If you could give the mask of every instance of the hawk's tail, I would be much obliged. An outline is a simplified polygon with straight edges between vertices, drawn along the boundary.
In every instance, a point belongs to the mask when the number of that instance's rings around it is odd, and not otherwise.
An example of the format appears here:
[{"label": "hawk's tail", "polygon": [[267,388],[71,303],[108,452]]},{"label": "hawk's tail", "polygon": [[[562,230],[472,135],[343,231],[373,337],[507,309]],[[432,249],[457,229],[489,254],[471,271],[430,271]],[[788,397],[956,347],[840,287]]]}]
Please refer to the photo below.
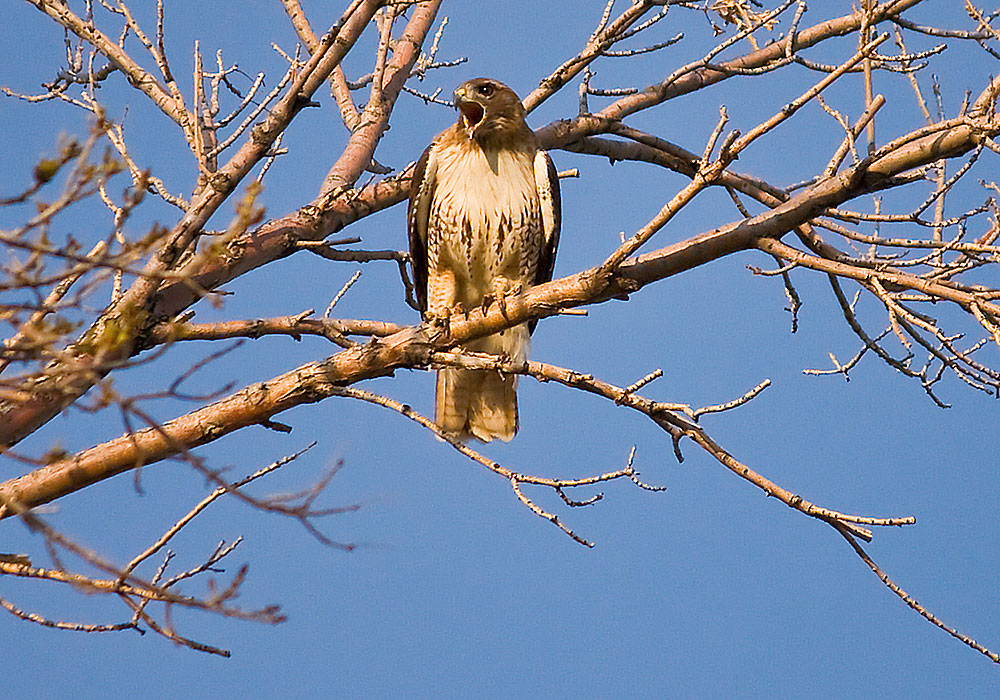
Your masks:
[{"label": "hawk's tail", "polygon": [[439,370],[437,377],[435,422],[445,431],[466,438],[471,436],[485,442],[495,439],[510,441],[518,430],[518,412],[516,392],[517,377],[490,370],[467,370],[447,368]]},{"label": "hawk's tail", "polygon": [[[518,429],[518,409],[516,393],[517,376],[504,374],[494,370],[470,370],[448,368],[438,370],[436,396],[436,423],[445,431],[464,438],[473,437],[485,442],[497,439],[511,441]],[[527,324],[521,324],[504,332],[471,341],[463,345],[464,350],[500,355],[518,361],[525,361],[531,341]]]}]

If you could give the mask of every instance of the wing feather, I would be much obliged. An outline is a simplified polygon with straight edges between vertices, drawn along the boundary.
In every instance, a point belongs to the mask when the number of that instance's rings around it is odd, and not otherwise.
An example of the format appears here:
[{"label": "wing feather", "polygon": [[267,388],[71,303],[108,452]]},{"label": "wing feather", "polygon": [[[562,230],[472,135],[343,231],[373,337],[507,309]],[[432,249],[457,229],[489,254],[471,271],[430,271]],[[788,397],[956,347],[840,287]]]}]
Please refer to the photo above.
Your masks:
[{"label": "wing feather", "polygon": [[421,313],[425,313],[427,306],[428,246],[427,240],[430,210],[436,184],[437,163],[434,150],[436,143],[432,142],[420,157],[416,164],[410,190],[408,213],[408,231],[411,266],[416,299]]},{"label": "wing feather", "polygon": [[[561,196],[558,175],[553,163],[547,152],[538,149],[534,159],[534,175],[540,206],[543,228],[543,239],[539,248],[539,257],[534,284],[541,284],[552,280],[561,227]],[[538,319],[529,322],[529,332],[533,332]]]},{"label": "wing feather", "polygon": [[547,282],[552,279],[561,226],[561,200],[558,176],[553,163],[547,152],[539,149],[534,160],[534,173],[541,211],[543,227],[543,239],[539,254],[539,263],[536,269],[535,285]]}]

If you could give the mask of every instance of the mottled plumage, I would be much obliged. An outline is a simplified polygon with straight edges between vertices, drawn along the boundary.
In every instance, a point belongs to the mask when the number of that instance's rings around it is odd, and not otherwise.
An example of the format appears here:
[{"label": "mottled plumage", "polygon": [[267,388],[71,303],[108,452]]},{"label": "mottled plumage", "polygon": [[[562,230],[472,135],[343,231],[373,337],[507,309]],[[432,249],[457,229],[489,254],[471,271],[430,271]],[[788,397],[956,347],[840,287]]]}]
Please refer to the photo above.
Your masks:
[{"label": "mottled plumage", "polygon": [[[513,90],[498,81],[482,78],[467,81],[454,92],[460,115],[457,123],[437,136],[418,161],[411,190],[409,213],[409,240],[418,303],[426,319],[443,319],[458,308],[469,310],[499,297],[551,279],[560,226],[559,183],[551,161],[524,120],[525,112]],[[458,436],[510,440],[517,431],[516,377],[490,371],[448,369],[439,370],[436,393],[436,422],[443,429]],[[467,350],[497,354],[521,361],[527,358],[532,322],[462,345]]]}]

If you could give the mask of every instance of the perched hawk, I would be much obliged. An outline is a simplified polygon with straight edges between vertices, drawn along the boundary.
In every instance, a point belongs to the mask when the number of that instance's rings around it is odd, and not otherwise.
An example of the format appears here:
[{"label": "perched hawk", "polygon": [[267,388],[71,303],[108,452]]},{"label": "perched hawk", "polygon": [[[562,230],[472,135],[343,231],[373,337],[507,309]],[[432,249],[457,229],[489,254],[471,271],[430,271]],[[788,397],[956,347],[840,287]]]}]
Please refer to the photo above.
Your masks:
[{"label": "perched hawk", "polygon": [[[418,161],[411,190],[408,218],[409,240],[417,300],[425,319],[445,319],[453,310],[468,310],[551,279],[560,227],[559,185],[554,166],[525,121],[525,111],[517,95],[502,82],[478,77],[459,86],[453,95],[460,114],[458,122],[435,137]],[[464,438],[512,440],[518,428],[516,377],[492,371],[475,371],[450,368],[438,370],[436,390],[436,422],[443,430]],[[526,360],[533,322],[463,344],[466,350],[502,355],[517,361]]]}]

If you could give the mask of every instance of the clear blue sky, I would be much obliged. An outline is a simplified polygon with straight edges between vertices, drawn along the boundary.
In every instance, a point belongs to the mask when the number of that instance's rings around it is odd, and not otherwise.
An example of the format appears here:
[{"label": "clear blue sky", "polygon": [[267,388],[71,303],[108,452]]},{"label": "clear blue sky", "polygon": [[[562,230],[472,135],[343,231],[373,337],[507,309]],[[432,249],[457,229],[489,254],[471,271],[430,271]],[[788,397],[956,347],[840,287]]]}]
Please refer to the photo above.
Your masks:
[{"label": "clear blue sky", "polygon": [[[361,504],[361,510],[322,522],[330,538],[360,545],[351,553],[321,546],[296,524],[222,499],[174,543],[179,567],[197,564],[222,539],[246,538],[228,567],[251,564],[240,605],[280,604],[289,621],[273,627],[176,610],[178,631],[233,651],[228,661],[177,647],[153,634],[88,635],[43,629],[0,613],[0,675],[9,697],[614,698],[996,697],[1000,668],[928,624],[883,587],[832,529],[770,500],[689,444],[678,466],[666,435],[641,416],[570,389],[521,381],[521,432],[513,443],[483,449],[516,471],[554,476],[581,476],[621,467],[634,443],[643,479],[669,487],[664,493],[646,493],[625,482],[605,485],[602,503],[570,512],[548,492],[529,492],[597,546],[586,550],[520,505],[505,480],[475,465],[398,415],[341,399],[303,407],[278,417],[295,428],[289,436],[247,428],[199,451],[214,466],[232,465],[234,478],[319,439],[318,447],[254,491],[260,495],[303,488],[340,459],[345,463],[323,499],[329,505]],[[917,526],[878,532],[868,551],[899,584],[941,617],[993,649],[1000,648],[996,572],[1000,566],[995,401],[952,379],[941,384],[951,410],[936,409],[917,385],[868,357],[846,383],[840,378],[805,376],[802,368],[829,366],[828,351],[844,362],[858,349],[821,275],[800,271],[793,277],[804,303],[798,333],[791,335],[780,281],[752,276],[745,264],[768,266],[771,260],[748,252],[645,288],[629,302],[591,307],[589,317],[556,317],[538,325],[532,356],[625,385],[659,366],[665,376],[643,391],[653,398],[698,406],[730,400],[769,377],[774,385],[740,411],[702,419],[709,433],[731,452],[786,488],[828,508],[880,516],[916,515]],[[602,11],[599,3],[513,1],[445,4],[439,17],[450,17],[440,58],[469,57],[467,64],[431,75],[427,84],[449,90],[469,77],[489,74],[522,94],[582,45]],[[555,152],[558,168],[579,167],[581,179],[563,181],[564,222],[557,276],[595,264],[685,183],[667,171]],[[123,564],[199,500],[208,486],[185,464],[167,462],[144,469],[140,496],[127,475],[65,498],[48,518],[52,525]],[[269,43],[293,51],[296,40],[278,3],[167,3],[167,33],[174,71],[189,92],[192,40],[274,84],[283,64]],[[732,82],[659,107],[635,123],[699,153],[724,102],[734,126],[746,131],[817,78],[798,68],[783,76]],[[236,280],[223,309],[198,308],[198,321],[263,317],[324,308],[355,268],[300,254]],[[274,217],[309,202],[345,139],[336,110],[324,93],[322,108],[302,114],[284,140],[291,153],[272,168],[262,201]],[[737,162],[736,168],[785,186],[821,169],[840,140],[839,128],[815,106]],[[34,106],[0,99],[4,164],[0,193],[17,190],[60,133],[86,134],[84,113],[65,105]],[[10,2],[0,32],[0,84],[28,93],[52,77],[62,55],[62,31],[26,3]],[[137,93],[109,87],[110,117],[124,121],[138,159],[182,193],[192,185],[191,163],[173,124],[144,105]],[[275,337],[249,342],[195,381],[197,391],[262,380],[335,351],[325,340]],[[702,16],[675,10],[652,36],[661,40],[685,30],[686,41],[652,56],[597,65],[597,85],[645,85],[701,55],[711,37]],[[62,590],[55,584],[0,579],[0,596],[54,619],[113,623],[129,617],[117,602]],[[455,115],[404,94],[377,158],[402,169]],[[416,322],[402,301],[395,266],[370,264],[335,315]],[[21,448],[40,453],[54,443],[75,451],[122,433],[119,419],[71,412],[54,420]],[[970,47],[932,59],[952,115],[967,88],[978,94],[990,70],[985,54]],[[709,192],[653,240],[661,246],[736,218],[726,197]],[[217,348],[195,342],[170,351],[160,366],[125,372],[118,381],[123,392],[162,389],[165,377]],[[877,75],[876,89],[889,98],[879,138],[894,136],[919,123],[903,78]],[[404,207],[398,206],[350,228],[369,248],[405,248]],[[431,413],[434,378],[426,372],[404,372],[368,386]],[[43,543],[16,523],[0,528],[0,551],[29,552],[42,564]],[[529,118],[534,127],[576,113],[575,84]],[[832,106],[858,115],[859,78],[830,92]],[[815,4],[804,24],[849,11],[850,3]],[[304,3],[319,32],[335,18],[327,3]],[[192,405],[165,401],[148,406],[162,420],[191,409]],[[819,60],[844,61],[855,49],[845,41],[819,53]],[[367,72],[370,52],[360,50],[346,64],[350,77]],[[934,22],[950,3],[932,0],[913,17]],[[132,232],[154,220],[170,224],[170,210],[151,207]],[[93,234],[88,209],[62,232]],[[0,460],[0,480],[21,473],[21,464]],[[862,317],[877,331],[883,322],[870,302]],[[979,178],[996,171],[996,156],[987,152]],[[222,228],[233,212],[227,205],[213,222]],[[997,366],[995,346],[983,358]],[[146,7],[137,15],[152,28]]]}]

